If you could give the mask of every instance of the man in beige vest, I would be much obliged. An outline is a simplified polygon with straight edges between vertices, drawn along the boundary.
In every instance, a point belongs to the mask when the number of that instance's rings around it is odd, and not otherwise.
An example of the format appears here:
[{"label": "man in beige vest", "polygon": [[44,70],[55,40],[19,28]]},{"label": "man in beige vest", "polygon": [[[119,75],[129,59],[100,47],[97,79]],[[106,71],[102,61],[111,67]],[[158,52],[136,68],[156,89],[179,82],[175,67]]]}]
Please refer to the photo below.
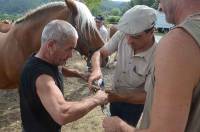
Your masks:
[{"label": "man in beige vest", "polygon": [[153,65],[152,61],[154,57],[154,52],[156,48],[156,44],[154,36],[154,26],[156,18],[155,10],[154,9],[144,5],[138,5],[133,7],[124,13],[119,22],[117,26],[118,30],[106,44],[106,45],[96,52],[94,54],[92,58],[92,72],[89,78],[89,83],[90,85],[93,81],[102,77],[102,73],[100,67],[101,58],[105,58],[110,55],[117,51],[117,62],[113,78],[112,85],[112,89],[115,93],[109,93],[110,109],[111,116],[118,116],[129,124],[136,126],[139,119],[143,110],[147,90],[145,89],[146,81],[150,74]]},{"label": "man in beige vest", "polygon": [[200,130],[200,84],[200,0],[160,0],[161,7],[166,15],[167,21],[176,25],[178,25],[167,34],[163,38],[159,43],[159,45],[156,51],[155,62],[155,68],[154,73],[149,81],[151,85],[148,89],[146,101],[142,119],[138,129],[132,127],[127,124],[117,117],[111,117],[105,118],[103,122],[103,126],[106,132],[122,131],[127,132],[141,132],[199,132]]}]

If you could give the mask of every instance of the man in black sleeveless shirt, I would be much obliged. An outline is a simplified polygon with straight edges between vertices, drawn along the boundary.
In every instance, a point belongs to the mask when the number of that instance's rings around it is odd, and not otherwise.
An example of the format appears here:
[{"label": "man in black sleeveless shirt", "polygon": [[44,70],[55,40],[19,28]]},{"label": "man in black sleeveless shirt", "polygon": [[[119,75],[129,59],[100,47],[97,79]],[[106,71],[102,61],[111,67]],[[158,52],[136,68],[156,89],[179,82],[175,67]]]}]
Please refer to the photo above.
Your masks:
[{"label": "man in black sleeveless shirt", "polygon": [[72,57],[72,53],[76,45],[78,37],[77,32],[70,24],[64,21],[60,20],[54,20],[46,25],[42,33],[41,40],[41,47],[38,53],[32,55],[27,61],[24,66],[21,76],[19,93],[20,95],[20,99],[21,117],[22,121],[23,131],[28,132],[57,132],[61,131],[61,125],[65,124],[78,119],[83,116],[95,107],[107,103],[107,94],[102,91],[98,91],[95,95],[83,100],[79,102],[73,102],[65,101],[63,94],[63,83],[62,74],[58,67],[64,65],[68,58]]}]

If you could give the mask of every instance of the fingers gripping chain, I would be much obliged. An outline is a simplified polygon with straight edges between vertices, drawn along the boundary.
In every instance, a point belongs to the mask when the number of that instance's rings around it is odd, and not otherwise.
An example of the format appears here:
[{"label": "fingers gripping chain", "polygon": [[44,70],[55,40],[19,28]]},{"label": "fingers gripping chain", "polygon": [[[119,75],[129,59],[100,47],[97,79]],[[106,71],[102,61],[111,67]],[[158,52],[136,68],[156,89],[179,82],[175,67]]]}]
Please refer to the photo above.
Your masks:
[{"label": "fingers gripping chain", "polygon": [[[105,87],[104,80],[101,78],[95,82],[100,89],[101,90],[105,90]],[[108,106],[109,105],[101,105],[102,112],[107,116],[110,116],[110,112]]]}]

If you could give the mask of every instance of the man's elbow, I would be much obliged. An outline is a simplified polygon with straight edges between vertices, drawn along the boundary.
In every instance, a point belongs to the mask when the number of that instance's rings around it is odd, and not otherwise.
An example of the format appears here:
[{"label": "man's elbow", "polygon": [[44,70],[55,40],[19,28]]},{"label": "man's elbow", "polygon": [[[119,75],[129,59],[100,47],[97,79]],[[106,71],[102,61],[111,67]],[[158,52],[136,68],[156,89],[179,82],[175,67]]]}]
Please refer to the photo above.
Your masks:
[{"label": "man's elbow", "polygon": [[68,106],[64,105],[66,106],[60,107],[58,108],[56,113],[54,110],[55,113],[52,115],[53,120],[60,125],[62,125],[66,124],[70,122],[69,119],[70,115],[69,111],[70,109],[70,105]]},{"label": "man's elbow", "polygon": [[55,122],[62,126],[63,125],[64,125],[73,121],[74,120],[71,120],[70,116],[69,116],[65,114],[62,113],[58,115],[54,120]]},{"label": "man's elbow", "polygon": [[60,113],[59,111],[55,119],[55,123],[56,122],[60,125],[64,125],[71,122],[76,120],[82,117],[84,115],[81,113],[77,111],[80,109],[77,109],[74,103],[70,104],[72,105],[68,105],[68,107],[61,110],[60,109]]}]

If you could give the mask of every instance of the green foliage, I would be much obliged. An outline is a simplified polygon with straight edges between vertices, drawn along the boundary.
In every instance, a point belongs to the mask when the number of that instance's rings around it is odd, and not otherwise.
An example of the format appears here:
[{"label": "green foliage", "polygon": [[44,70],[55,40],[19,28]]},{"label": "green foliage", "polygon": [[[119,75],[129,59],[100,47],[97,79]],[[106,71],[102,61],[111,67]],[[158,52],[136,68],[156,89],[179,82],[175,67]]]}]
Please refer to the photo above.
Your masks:
[{"label": "green foliage", "polygon": [[0,21],[5,20],[11,20],[12,21],[17,19],[22,16],[18,15],[14,15],[6,14],[1,14],[0,17]]},{"label": "green foliage", "polygon": [[152,8],[157,9],[158,9],[159,4],[158,0],[155,0],[154,5],[153,3]]},{"label": "green foliage", "polygon": [[114,8],[111,10],[111,14],[114,16],[120,16],[122,12],[121,11],[119,8]]},{"label": "green foliage", "polygon": [[93,14],[95,16],[100,14],[100,12],[101,12],[99,7],[101,3],[101,0],[83,0],[81,1],[85,1],[84,2]]},{"label": "green foliage", "polygon": [[103,15],[101,13],[101,10],[98,8],[94,8],[92,9],[91,10],[92,14],[95,16],[99,15]]},{"label": "green foliage", "polygon": [[143,5],[144,4],[143,0],[133,0],[134,6],[137,5]]},{"label": "green foliage", "polygon": [[152,7],[153,3],[154,5],[155,0],[143,0],[144,4],[148,6]]},{"label": "green foliage", "polygon": [[101,2],[101,0],[84,0],[84,2],[88,7],[90,10],[93,10],[97,9]]},{"label": "green foliage", "polygon": [[136,5],[146,5],[150,7],[152,7],[156,9],[157,9],[158,5],[158,1],[156,0],[131,0],[129,3],[130,8]]},{"label": "green foliage", "polygon": [[112,9],[117,8],[120,10],[121,14],[120,15],[124,12],[123,11],[128,9],[127,6],[128,8],[129,4],[128,2],[121,2],[123,1],[119,2],[114,2],[110,0],[101,0],[101,3],[99,7],[96,8],[99,8],[101,14],[106,14],[106,16],[111,15],[112,15]]},{"label": "green foliage", "polygon": [[118,23],[119,19],[120,21],[120,16],[107,16],[109,17],[105,20],[109,23],[115,24]]}]

